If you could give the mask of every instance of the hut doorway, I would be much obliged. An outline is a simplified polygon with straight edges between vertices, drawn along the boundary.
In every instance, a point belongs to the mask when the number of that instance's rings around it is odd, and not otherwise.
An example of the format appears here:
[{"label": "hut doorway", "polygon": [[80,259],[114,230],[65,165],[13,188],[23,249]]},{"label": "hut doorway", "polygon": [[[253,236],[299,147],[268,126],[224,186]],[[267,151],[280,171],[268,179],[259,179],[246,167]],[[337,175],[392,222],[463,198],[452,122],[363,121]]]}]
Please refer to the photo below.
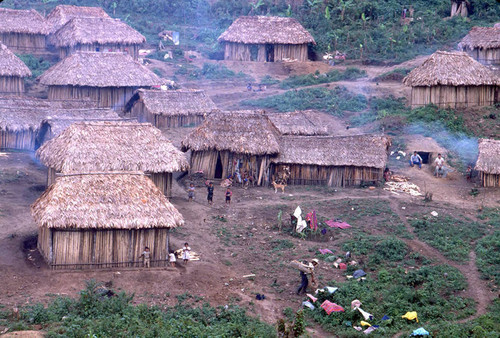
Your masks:
[{"label": "hut doorway", "polygon": [[222,162],[221,158],[220,153],[218,153],[217,158],[215,169],[214,178],[217,179],[221,179],[222,177],[223,169]]},{"label": "hut doorway", "polygon": [[430,152],[420,152],[419,150],[418,154],[421,156],[422,160],[422,163],[425,164],[429,164],[432,160],[432,153]]},{"label": "hut doorway", "polygon": [[258,61],[258,46],[256,45],[250,45],[249,49],[250,53],[250,61]]},{"label": "hut doorway", "polygon": [[266,62],[274,62],[274,45],[270,44],[266,44],[265,48],[266,50]]}]

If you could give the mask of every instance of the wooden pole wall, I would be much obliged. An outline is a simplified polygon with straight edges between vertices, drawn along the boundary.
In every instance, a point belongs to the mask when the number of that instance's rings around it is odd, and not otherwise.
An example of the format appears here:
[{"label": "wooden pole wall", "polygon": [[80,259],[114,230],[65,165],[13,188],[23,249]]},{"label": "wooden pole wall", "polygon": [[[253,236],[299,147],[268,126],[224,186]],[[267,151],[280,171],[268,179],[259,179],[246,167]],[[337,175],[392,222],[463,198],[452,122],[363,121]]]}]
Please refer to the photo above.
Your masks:
[{"label": "wooden pole wall", "polygon": [[49,86],[48,95],[49,100],[62,100],[75,99],[79,100],[88,98],[97,103],[98,107],[111,108],[117,111],[121,111],[131,97],[137,88],[135,87],[89,87],[81,86],[83,87],[75,86]]},{"label": "wooden pole wall", "polygon": [[0,129],[0,149],[30,150],[31,151],[35,150],[35,142],[36,132],[30,129],[24,129],[17,131],[12,131],[8,129]]},{"label": "wooden pole wall", "polygon": [[96,43],[90,44],[79,44],[72,46],[59,47],[59,55],[60,59],[62,59],[69,55],[79,51],[98,52],[125,52],[132,56],[136,61],[139,56],[139,44],[100,44]]},{"label": "wooden pole wall", "polygon": [[0,33],[0,41],[4,44],[10,49],[16,52],[46,52],[46,35],[36,34],[12,33]]},{"label": "wooden pole wall", "polygon": [[24,78],[19,77],[15,76],[0,76],[0,94],[13,94],[20,95],[24,94],[25,90],[25,87]]},{"label": "wooden pole wall", "polygon": [[418,87],[412,87],[411,94],[411,104],[412,108],[433,104],[441,108],[463,108],[481,106],[489,106],[495,104],[495,91],[499,91],[499,87],[493,86],[438,86],[426,87],[420,86]]}]

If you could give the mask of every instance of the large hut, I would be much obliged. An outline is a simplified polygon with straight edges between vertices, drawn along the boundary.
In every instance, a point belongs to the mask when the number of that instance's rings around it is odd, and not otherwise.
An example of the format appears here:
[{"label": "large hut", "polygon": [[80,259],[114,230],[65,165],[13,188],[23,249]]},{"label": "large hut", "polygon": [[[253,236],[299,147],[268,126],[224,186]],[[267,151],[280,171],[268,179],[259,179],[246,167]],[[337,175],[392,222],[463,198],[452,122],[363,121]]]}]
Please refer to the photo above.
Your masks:
[{"label": "large hut", "polygon": [[337,137],[329,136],[281,136],[280,141],[280,149],[279,154],[271,159],[269,175],[270,180],[276,179],[281,171],[289,171],[289,178],[287,183],[293,185],[323,185],[339,187],[354,186],[377,183],[382,180],[387,158],[387,153],[390,142],[388,137],[375,135],[354,135]]},{"label": "large hut", "polygon": [[47,15],[46,19],[49,26],[50,33],[53,34],[59,29],[63,26],[69,21],[74,18],[84,17],[89,18],[111,18],[102,8],[98,7],[91,7],[68,5],[58,5]]},{"label": "large hut", "polygon": [[308,61],[308,44],[315,44],[315,41],[311,34],[294,18],[286,17],[250,16],[242,16],[235,20],[232,24],[217,40],[225,44],[224,60],[245,61],[274,62],[289,59],[300,61]]},{"label": "large hut", "polygon": [[233,112],[221,112],[212,114],[198,127],[182,141],[183,151],[191,150],[191,172],[202,171],[207,178],[214,179],[225,178],[238,170],[242,173],[246,173],[254,177],[258,185],[267,184],[268,175],[267,170],[271,157],[277,154],[279,150],[278,137],[278,132],[263,112],[255,111],[237,111]]},{"label": "large hut", "polygon": [[16,52],[44,52],[46,49],[46,40],[49,30],[47,23],[44,17],[34,10],[16,10],[4,8],[0,8],[0,41],[10,49]]},{"label": "large hut", "polygon": [[500,187],[500,141],[491,139],[479,139],[478,145],[479,153],[475,168],[480,174],[481,182],[482,186],[487,187]]},{"label": "large hut", "polygon": [[404,84],[412,87],[411,94],[411,104],[412,108],[433,104],[441,108],[461,108],[479,106],[486,106],[495,104],[499,100],[498,95],[500,80],[494,73],[479,63],[463,52],[452,52],[438,51],[433,54],[420,66],[410,72],[403,80]]},{"label": "large hut", "polygon": [[138,59],[140,45],[146,41],[145,37],[137,31],[119,19],[103,18],[76,17],[70,20],[51,37],[51,42],[59,51],[59,57],[62,59],[68,55],[76,51],[113,52],[125,52],[129,54],[136,60]]},{"label": "large hut", "polygon": [[194,126],[198,125],[210,114],[217,111],[217,107],[207,94],[202,90],[180,89],[182,90],[147,90],[141,89],[136,92],[127,105],[126,109],[126,116],[137,118],[139,122],[149,122],[159,128],[166,128],[186,126]]},{"label": "large hut", "polygon": [[267,116],[278,130],[281,135],[299,135],[304,136],[325,135],[329,134],[325,125],[320,125],[315,121],[309,117],[309,114],[314,114],[314,111],[294,111],[296,112],[278,113],[267,113]]},{"label": "large hut", "polygon": [[19,95],[23,94],[25,90],[24,81],[24,77],[30,77],[32,74],[28,67],[14,54],[4,44],[0,43],[0,94],[10,94]]},{"label": "large hut", "polygon": [[175,172],[188,170],[189,164],[185,155],[180,151],[162,134],[160,130],[147,123],[109,121],[97,122],[78,122],[71,125],[60,134],[40,147],[36,154],[42,163],[48,167],[48,184],[53,183],[57,173],[67,174],[93,172],[141,171],[147,173],[156,185],[167,197],[171,197],[172,173]]},{"label": "large hut", "polygon": [[111,107],[116,110],[121,110],[137,89],[143,87],[148,88],[161,85],[163,81],[158,76],[136,61],[129,55],[125,53],[93,52],[78,52],[67,57],[50,68],[40,76],[40,83],[48,86],[48,98],[54,100],[80,99],[89,98],[96,102],[99,107]]},{"label": "large hut", "polygon": [[473,27],[469,33],[463,38],[459,44],[459,48],[481,63],[489,65],[500,65],[500,27],[494,26],[496,27]]},{"label": "large hut", "polygon": [[31,210],[38,228],[38,249],[51,269],[87,269],[121,267],[141,267],[142,263],[140,257],[146,246],[150,248],[151,256],[151,266],[164,266],[168,264],[169,244],[169,230],[184,224],[183,216],[165,197],[149,178],[141,173],[120,173],[96,174],[90,173],[71,175],[60,177],[33,204]]}]

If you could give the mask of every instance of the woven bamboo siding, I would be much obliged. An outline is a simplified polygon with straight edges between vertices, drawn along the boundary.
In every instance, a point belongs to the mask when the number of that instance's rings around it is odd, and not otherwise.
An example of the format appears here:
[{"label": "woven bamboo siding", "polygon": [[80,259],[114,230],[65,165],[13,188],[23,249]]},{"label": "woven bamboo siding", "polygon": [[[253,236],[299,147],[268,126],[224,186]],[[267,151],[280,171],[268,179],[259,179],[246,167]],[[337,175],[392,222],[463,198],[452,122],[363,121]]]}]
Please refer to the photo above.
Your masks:
[{"label": "woven bamboo siding", "polygon": [[20,95],[24,93],[25,89],[24,83],[24,79],[20,77],[14,76],[0,76],[0,94],[5,94],[3,93],[11,94],[15,94]]},{"label": "woven bamboo siding", "polygon": [[483,64],[490,65],[500,65],[500,48],[476,48],[472,50],[464,49],[465,52],[475,59]]},{"label": "woven bamboo siding", "polygon": [[170,199],[172,196],[172,173],[164,172],[166,173],[149,173],[150,177],[156,186],[163,192],[166,197]]},{"label": "woven bamboo siding", "polygon": [[130,99],[137,88],[133,87],[94,87],[60,86],[49,86],[48,96],[49,100],[83,99],[88,98],[96,102],[99,108],[105,107],[108,108],[112,108],[115,110],[122,110],[126,103]]},{"label": "woven bamboo siding", "polygon": [[489,174],[484,172],[480,172],[481,183],[483,187],[500,187],[500,174]]},{"label": "woven bamboo siding", "polygon": [[96,43],[92,44],[78,44],[72,47],[65,47],[59,48],[59,55],[60,59],[62,59],[69,55],[74,53],[78,51],[101,52],[126,52],[130,55],[136,60],[138,59],[139,55],[139,45],[119,44],[99,44]]},{"label": "woven bamboo siding", "polygon": [[[59,230],[42,227],[39,230],[39,247],[40,251],[50,266],[55,269],[77,269],[123,267],[143,267],[143,262],[140,257],[146,245],[151,249],[151,266],[166,266],[168,254],[168,229],[112,230]],[[52,249],[53,255],[52,260],[49,255]],[[51,236],[53,241],[51,246]]]},{"label": "woven bamboo siding", "polygon": [[9,33],[0,33],[0,41],[12,50],[18,52],[42,52],[46,50],[46,36],[41,34],[31,34]]},{"label": "woven bamboo siding", "polygon": [[30,129],[26,129],[20,130],[15,132],[8,129],[4,130],[0,130],[0,149],[30,150],[31,151],[35,150],[35,133]]},{"label": "woven bamboo siding", "polygon": [[137,101],[130,110],[130,116],[126,117],[137,118],[138,122],[148,122],[152,124],[158,128],[174,128],[186,126],[196,126],[200,124],[204,121],[204,115],[202,114],[177,115],[173,116],[169,116],[154,114],[148,111],[145,107],[143,102]]},{"label": "woven bamboo siding", "polygon": [[494,86],[433,86],[429,87],[420,86],[416,87],[412,87],[411,98],[411,104],[412,108],[423,106],[430,104],[434,104],[440,108],[461,108],[481,106],[489,106],[495,104],[496,97],[495,92],[499,90],[499,88]]},{"label": "woven bamboo siding", "polygon": [[308,61],[308,51],[307,44],[302,44],[300,45],[274,45],[274,61],[280,61],[284,59],[291,59],[299,61]]},{"label": "woven bamboo siding", "polygon": [[[257,45],[253,44],[247,44],[227,42],[225,44],[225,53],[224,60],[245,61],[254,61],[263,62],[280,61],[284,59],[293,59],[299,61],[308,61],[308,49],[307,44],[279,44],[269,45],[269,47],[273,49],[269,56],[266,50],[266,44],[261,44]],[[251,53],[254,48],[257,53]]]}]

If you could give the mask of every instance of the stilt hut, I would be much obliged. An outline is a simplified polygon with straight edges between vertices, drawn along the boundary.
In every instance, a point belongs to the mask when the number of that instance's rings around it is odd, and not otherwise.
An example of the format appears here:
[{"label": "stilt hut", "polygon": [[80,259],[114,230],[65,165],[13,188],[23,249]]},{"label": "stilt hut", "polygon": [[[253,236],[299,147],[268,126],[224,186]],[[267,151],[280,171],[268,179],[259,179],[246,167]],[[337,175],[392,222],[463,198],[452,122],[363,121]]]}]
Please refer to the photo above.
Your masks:
[{"label": "stilt hut", "polygon": [[46,39],[49,31],[49,27],[44,17],[34,10],[17,10],[2,8],[0,8],[0,41],[13,51],[25,53],[44,52],[46,49]]},{"label": "stilt hut", "polygon": [[500,27],[494,26],[496,27],[473,27],[469,33],[463,38],[459,44],[459,48],[481,63],[488,65],[500,65]]},{"label": "stilt hut", "polygon": [[68,174],[74,173],[97,172],[137,171],[145,172],[167,197],[171,198],[172,172],[187,171],[190,166],[185,155],[179,150],[162,134],[160,130],[147,123],[109,121],[78,122],[71,125],[60,134],[40,147],[35,154],[44,165],[48,167],[48,185],[53,183],[57,173]]},{"label": "stilt hut", "polygon": [[271,159],[269,176],[271,182],[286,166],[290,173],[288,184],[293,185],[322,185],[339,187],[356,186],[364,184],[371,184],[381,181],[383,177],[383,173],[387,159],[387,153],[390,143],[390,139],[384,136],[371,135],[335,136],[281,136],[280,141],[280,149],[279,154]]},{"label": "stilt hut", "polygon": [[245,61],[274,62],[289,59],[300,61],[308,61],[308,44],[315,44],[315,41],[311,34],[294,18],[286,17],[250,16],[242,16],[235,20],[231,26],[218,38],[219,42],[224,43],[225,47],[224,60]]},{"label": "stilt hut", "polygon": [[60,177],[33,204],[31,210],[38,228],[38,249],[51,269],[90,269],[124,267],[143,267],[140,257],[146,246],[150,248],[151,256],[151,266],[166,266],[169,252],[169,230],[185,224],[182,215],[165,197],[149,178],[140,173],[125,173],[89,174],[71,175]]},{"label": "stilt hut", "polygon": [[464,52],[450,52],[438,51],[433,54],[420,66],[411,71],[403,80],[404,84],[412,87],[411,94],[411,108],[433,104],[441,108],[461,108],[492,105],[498,102],[498,94],[500,79],[490,70],[473,59]]},{"label": "stilt hut", "polygon": [[84,17],[89,18],[111,18],[101,7],[91,7],[68,5],[58,5],[47,15],[46,19],[49,26],[50,34],[53,34],[59,29],[63,26],[69,21],[74,18]]},{"label": "stilt hut", "polygon": [[133,118],[137,118],[139,122],[149,122],[159,128],[168,128],[186,126],[194,126],[198,125],[210,114],[218,110],[216,105],[203,90],[191,90],[187,89],[177,90],[148,90],[140,89],[134,95],[128,103],[125,112],[125,116]]},{"label": "stilt hut", "polygon": [[202,171],[207,178],[214,179],[225,178],[237,171],[241,173],[245,172],[255,178],[255,182],[259,185],[266,184],[269,176],[267,172],[270,158],[278,153],[279,149],[278,140],[278,132],[263,112],[255,111],[238,111],[234,112],[221,112],[212,114],[198,127],[182,141],[182,151],[191,150],[191,172]]},{"label": "stilt hut", "polygon": [[13,53],[7,48],[4,44],[0,43],[0,94],[10,94],[19,95],[23,94],[25,90],[24,81],[24,77],[30,77],[32,74],[28,67]]},{"label": "stilt hut", "polygon": [[82,17],[80,18],[74,18],[69,21],[55,33],[51,38],[51,42],[59,51],[59,57],[62,59],[68,55],[76,51],[113,52],[125,52],[129,54],[136,60],[139,58],[139,48],[146,40],[144,36],[130,26],[118,19],[104,18],[94,18]]},{"label": "stilt hut", "polygon": [[40,76],[40,83],[48,86],[48,98],[52,100],[82,99],[88,98],[96,102],[98,107],[110,107],[120,112],[136,90],[141,87],[148,88],[161,85],[163,81],[156,74],[137,62],[129,55],[125,53],[95,52],[78,52],[67,57],[50,68]]},{"label": "stilt hut", "polygon": [[491,139],[480,139],[478,143],[479,153],[475,168],[479,172],[481,180],[482,187],[500,187],[500,141]]},{"label": "stilt hut", "polygon": [[296,112],[278,113],[267,113],[267,116],[278,130],[281,135],[299,135],[303,136],[324,135],[328,134],[326,126],[317,124],[316,122],[309,118],[308,113],[312,113],[312,111],[294,111]]}]

